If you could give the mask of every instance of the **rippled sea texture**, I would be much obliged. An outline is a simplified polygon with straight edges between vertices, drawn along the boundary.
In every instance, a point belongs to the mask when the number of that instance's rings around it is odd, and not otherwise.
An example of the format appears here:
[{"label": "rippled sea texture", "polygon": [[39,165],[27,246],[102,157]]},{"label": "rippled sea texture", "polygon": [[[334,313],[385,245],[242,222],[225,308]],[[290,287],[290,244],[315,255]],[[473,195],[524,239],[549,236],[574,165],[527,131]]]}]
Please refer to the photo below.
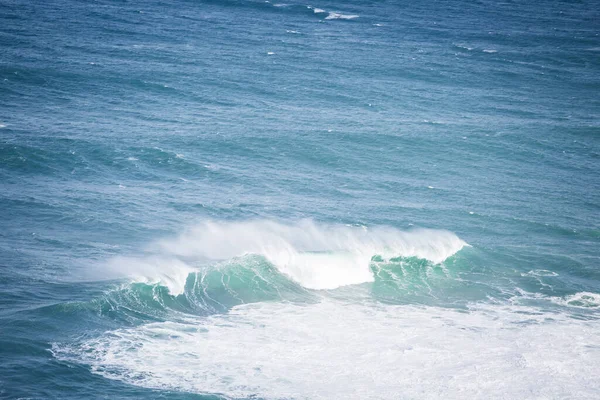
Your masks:
[{"label": "rippled sea texture", "polygon": [[600,8],[595,1],[471,2],[357,1],[277,2],[260,0],[92,1],[61,0],[52,2],[0,0],[0,398],[111,398],[228,399],[596,399],[600,397],[600,111]]}]

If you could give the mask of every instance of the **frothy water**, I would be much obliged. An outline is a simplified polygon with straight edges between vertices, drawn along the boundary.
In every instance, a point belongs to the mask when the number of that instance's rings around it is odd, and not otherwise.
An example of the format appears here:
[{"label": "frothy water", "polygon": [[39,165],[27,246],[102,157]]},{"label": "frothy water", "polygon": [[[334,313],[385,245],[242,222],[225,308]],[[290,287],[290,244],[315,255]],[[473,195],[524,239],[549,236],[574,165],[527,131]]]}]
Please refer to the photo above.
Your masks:
[{"label": "frothy water", "polygon": [[150,388],[219,393],[234,397],[341,399],[354,398],[376,399],[417,398],[495,398],[520,397],[529,392],[545,398],[593,398],[600,388],[595,372],[600,351],[600,330],[596,322],[574,320],[565,315],[544,313],[528,307],[476,306],[467,311],[425,307],[346,304],[324,301],[314,305],[303,306],[275,303],[256,304],[236,307],[226,315],[220,315],[200,321],[154,323],[135,328],[108,332],[100,337],[70,346],[54,346],[53,351],[58,358],[90,364],[93,372],[103,376]]},{"label": "frothy water", "polygon": [[334,12],[330,12],[328,16],[324,19],[330,20],[335,19],[342,19],[349,20],[354,19],[360,17],[357,15],[348,15]]}]

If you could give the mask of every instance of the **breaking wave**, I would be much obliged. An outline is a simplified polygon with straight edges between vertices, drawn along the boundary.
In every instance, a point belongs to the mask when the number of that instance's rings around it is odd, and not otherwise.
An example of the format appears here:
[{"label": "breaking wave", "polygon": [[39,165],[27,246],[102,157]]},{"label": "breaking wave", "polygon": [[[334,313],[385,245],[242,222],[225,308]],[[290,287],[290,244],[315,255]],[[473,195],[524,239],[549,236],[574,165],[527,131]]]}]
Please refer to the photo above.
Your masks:
[{"label": "breaking wave", "polygon": [[237,221],[239,222],[208,221],[191,228],[177,238],[159,241],[150,247],[151,255],[140,258],[120,258],[112,261],[112,269],[124,272],[139,281],[148,283],[159,282],[168,287],[172,294],[182,294],[188,275],[208,266],[251,255],[261,256],[283,274],[307,289],[333,289],[343,286],[374,281],[374,274],[370,266],[374,257],[381,262],[399,257],[414,257],[439,264],[468,244],[451,232],[442,230],[422,229],[403,231],[390,227],[380,226],[372,227],[317,223],[311,220],[304,220],[294,223],[283,223],[267,220]]}]

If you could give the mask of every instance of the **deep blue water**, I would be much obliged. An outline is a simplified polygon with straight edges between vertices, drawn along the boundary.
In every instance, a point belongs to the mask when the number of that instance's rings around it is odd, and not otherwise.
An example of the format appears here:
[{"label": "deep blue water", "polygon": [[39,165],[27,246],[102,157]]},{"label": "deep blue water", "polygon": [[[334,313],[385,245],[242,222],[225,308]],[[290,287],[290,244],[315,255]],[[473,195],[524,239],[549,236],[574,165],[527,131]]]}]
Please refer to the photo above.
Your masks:
[{"label": "deep blue water", "polygon": [[597,1],[335,1],[278,3],[261,0],[117,1],[0,1],[0,398],[341,399],[600,398],[600,130],[600,6]]}]

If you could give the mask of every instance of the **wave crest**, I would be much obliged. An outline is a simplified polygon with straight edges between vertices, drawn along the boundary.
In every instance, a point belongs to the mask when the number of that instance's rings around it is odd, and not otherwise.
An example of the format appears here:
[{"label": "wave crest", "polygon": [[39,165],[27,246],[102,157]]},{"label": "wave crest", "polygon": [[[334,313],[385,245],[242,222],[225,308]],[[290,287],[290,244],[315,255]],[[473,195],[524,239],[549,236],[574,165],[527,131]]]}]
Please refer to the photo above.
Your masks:
[{"label": "wave crest", "polygon": [[369,267],[373,255],[385,259],[396,257],[415,257],[428,260],[434,263],[440,263],[460,250],[467,244],[451,232],[442,230],[420,229],[405,231],[383,226],[370,227],[335,224],[321,224],[306,220],[288,224],[267,220],[251,220],[234,222],[208,221],[191,228],[175,239],[162,241],[157,244],[159,251],[172,257],[203,263],[226,260],[250,254],[261,255],[285,274],[306,288],[315,289],[332,289],[342,286],[374,281],[373,273]]}]

